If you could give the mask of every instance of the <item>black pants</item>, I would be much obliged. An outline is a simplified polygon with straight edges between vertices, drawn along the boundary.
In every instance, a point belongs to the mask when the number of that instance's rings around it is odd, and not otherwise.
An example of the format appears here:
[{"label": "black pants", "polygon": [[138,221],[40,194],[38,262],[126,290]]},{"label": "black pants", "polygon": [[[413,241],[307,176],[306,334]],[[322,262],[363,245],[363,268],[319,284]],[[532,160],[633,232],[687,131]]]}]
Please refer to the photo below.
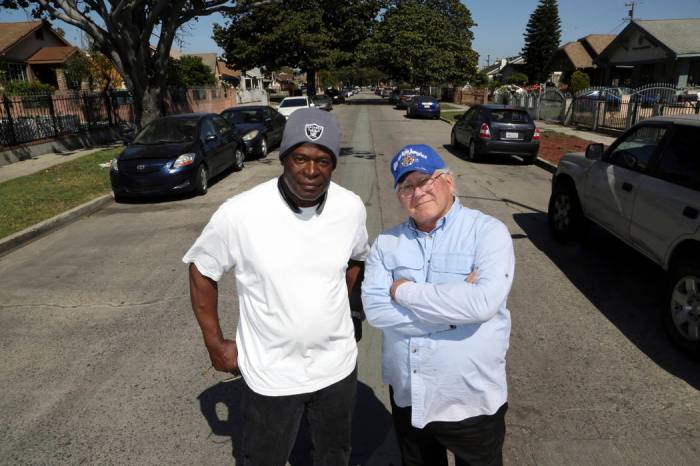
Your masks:
[{"label": "black pants", "polygon": [[390,394],[393,418],[404,466],[447,466],[447,449],[455,455],[457,466],[502,466],[502,449],[505,436],[505,414],[507,410],[507,402],[493,415],[481,415],[455,422],[430,422],[422,430],[411,426],[411,407],[398,407],[394,401],[393,391],[390,386]]},{"label": "black pants", "polygon": [[284,466],[294,446],[302,417],[305,413],[308,420],[313,448],[313,461],[316,466],[347,466],[350,460],[352,415],[356,394],[357,368],[348,377],[330,386],[315,392],[304,394],[274,397],[257,394],[244,383],[241,402],[243,425],[243,434],[242,438],[243,462],[244,466]]}]

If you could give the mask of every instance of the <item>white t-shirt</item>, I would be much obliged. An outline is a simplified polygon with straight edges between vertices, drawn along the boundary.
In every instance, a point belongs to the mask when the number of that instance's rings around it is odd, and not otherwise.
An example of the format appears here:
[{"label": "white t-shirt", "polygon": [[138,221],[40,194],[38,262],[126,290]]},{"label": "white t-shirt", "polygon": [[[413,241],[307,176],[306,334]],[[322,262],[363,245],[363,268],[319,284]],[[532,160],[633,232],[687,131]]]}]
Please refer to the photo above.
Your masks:
[{"label": "white t-shirt", "polygon": [[366,226],[366,210],[360,197],[334,183],[330,184],[324,207],[319,214],[315,208],[304,209],[298,214],[293,212],[279,193],[276,178],[229,199],[215,212],[199,237],[183,258],[184,263],[194,263],[200,273],[218,282],[223,273],[234,268],[239,298],[240,316],[236,337],[239,351],[238,362],[243,378],[254,392],[268,396],[278,396],[313,392],[326,387],[348,376],[355,368],[357,353],[353,324],[351,319],[345,274],[349,259],[364,261],[369,250]]}]

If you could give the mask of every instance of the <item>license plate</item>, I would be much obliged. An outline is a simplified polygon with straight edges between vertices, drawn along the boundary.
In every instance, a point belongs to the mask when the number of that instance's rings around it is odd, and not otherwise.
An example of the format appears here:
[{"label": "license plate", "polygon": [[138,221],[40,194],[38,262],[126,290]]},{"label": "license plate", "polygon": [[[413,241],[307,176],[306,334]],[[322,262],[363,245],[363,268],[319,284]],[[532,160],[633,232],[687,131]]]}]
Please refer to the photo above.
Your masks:
[{"label": "license plate", "polygon": [[423,104],[423,107],[427,109],[427,108],[431,108],[431,104]]},{"label": "license plate", "polygon": [[520,137],[519,133],[517,132],[506,132],[505,135],[506,139],[519,139]]}]

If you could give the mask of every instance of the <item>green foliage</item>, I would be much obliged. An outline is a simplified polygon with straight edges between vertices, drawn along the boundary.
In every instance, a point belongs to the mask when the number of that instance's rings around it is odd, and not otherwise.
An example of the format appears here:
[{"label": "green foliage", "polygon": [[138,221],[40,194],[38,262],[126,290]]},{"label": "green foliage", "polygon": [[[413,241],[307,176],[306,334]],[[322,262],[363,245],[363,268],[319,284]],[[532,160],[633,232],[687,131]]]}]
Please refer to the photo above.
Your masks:
[{"label": "green foliage", "polygon": [[91,81],[92,75],[91,63],[89,58],[82,53],[78,52],[71,56],[64,64],[63,69],[66,82],[69,88],[69,89],[79,90],[83,81]]},{"label": "green foliage", "polygon": [[473,87],[483,87],[487,86],[490,80],[487,74],[484,70],[479,70],[473,77],[471,80],[471,83]]},{"label": "green foliage", "polygon": [[526,28],[525,39],[523,50],[526,74],[530,77],[532,82],[543,82],[549,74],[549,63],[559,46],[561,35],[561,23],[558,12],[557,0],[540,0],[539,4],[531,15]]},{"label": "green foliage", "polygon": [[577,70],[572,74],[568,91],[573,94],[590,87],[590,77],[587,73]]},{"label": "green foliage", "polygon": [[214,25],[214,39],[225,52],[226,63],[239,69],[246,69],[261,66],[271,69],[289,66],[307,71],[310,87],[314,87],[315,71],[323,69],[330,70],[351,64],[355,59],[355,49],[370,33],[381,7],[385,4],[385,0],[351,0],[340,2],[329,0],[286,0],[282,6],[277,2],[254,2],[245,13],[227,15],[229,22],[224,26]]},{"label": "green foliage", "polygon": [[449,83],[460,85],[468,81],[476,72],[477,55],[471,48],[473,34],[469,29],[475,25],[467,8],[457,0],[409,0],[398,2],[387,10],[372,36],[363,46],[362,51],[365,60],[378,68],[394,79],[407,81],[412,85],[428,86],[432,84]]},{"label": "green foliage", "polygon": [[168,84],[173,86],[186,87],[190,87],[211,86],[215,84],[216,80],[212,70],[209,66],[203,63],[201,57],[185,55],[178,60],[170,60],[168,71]]},{"label": "green foliage", "polygon": [[506,84],[511,84],[522,85],[528,82],[528,76],[523,73],[514,73],[506,79]]},{"label": "green foliage", "polygon": [[35,94],[39,93],[43,94],[47,94],[51,93],[55,90],[53,86],[35,81],[31,82],[21,81],[10,81],[3,84],[4,90],[3,92],[7,95],[14,95]]}]

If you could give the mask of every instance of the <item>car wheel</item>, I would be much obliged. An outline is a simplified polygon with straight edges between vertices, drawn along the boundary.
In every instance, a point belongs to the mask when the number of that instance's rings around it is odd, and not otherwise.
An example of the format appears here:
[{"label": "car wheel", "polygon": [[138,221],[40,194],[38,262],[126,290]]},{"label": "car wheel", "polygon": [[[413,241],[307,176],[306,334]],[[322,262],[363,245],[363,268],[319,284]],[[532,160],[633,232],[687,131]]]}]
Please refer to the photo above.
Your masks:
[{"label": "car wheel", "polygon": [[201,195],[205,195],[208,190],[208,172],[206,167],[202,164],[198,167],[197,175],[195,181],[195,190],[196,194]]},{"label": "car wheel", "polygon": [[669,272],[669,280],[666,304],[663,318],[666,330],[673,341],[684,349],[694,352],[696,355],[700,355],[700,267],[697,260],[684,260],[672,266]]},{"label": "car wheel", "polygon": [[452,130],[451,133],[451,137],[450,144],[453,149],[457,149],[461,148],[461,144],[458,141],[454,130]]},{"label": "car wheel", "polygon": [[580,234],[584,224],[584,218],[577,195],[574,188],[567,184],[558,183],[555,187],[549,201],[548,214],[548,221],[551,234],[558,241],[565,242]]},{"label": "car wheel", "polygon": [[233,171],[239,171],[243,169],[245,156],[243,152],[240,148],[241,147],[237,147],[234,153]]},{"label": "car wheel", "polygon": [[263,138],[261,142],[261,145],[260,158],[266,158],[268,154],[268,149],[267,142],[266,138]]},{"label": "car wheel", "polygon": [[469,161],[474,162],[478,161],[480,157],[475,143],[473,139],[470,142],[467,156]]},{"label": "car wheel", "polygon": [[113,192],[113,198],[116,203],[121,203],[125,202],[125,198],[124,196]]}]

